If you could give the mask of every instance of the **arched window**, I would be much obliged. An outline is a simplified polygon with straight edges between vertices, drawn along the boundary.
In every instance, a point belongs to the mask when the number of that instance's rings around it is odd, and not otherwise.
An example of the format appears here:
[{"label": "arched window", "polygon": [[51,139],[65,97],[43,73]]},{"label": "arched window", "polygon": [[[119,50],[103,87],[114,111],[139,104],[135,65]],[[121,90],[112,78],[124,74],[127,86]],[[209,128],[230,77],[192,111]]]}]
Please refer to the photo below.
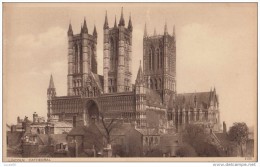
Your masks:
[{"label": "arched window", "polygon": [[150,81],[150,88],[153,89],[153,82],[151,78]]},{"label": "arched window", "polygon": [[157,84],[157,80],[155,78],[155,89],[157,90],[158,89]]},{"label": "arched window", "polygon": [[153,56],[152,49],[150,49],[149,52],[149,69],[152,70],[153,66]]},{"label": "arched window", "polygon": [[112,87],[112,79],[110,79],[110,84]]},{"label": "arched window", "polygon": [[112,70],[114,70],[115,62],[115,47],[116,49],[115,43],[112,37],[110,40],[110,70],[114,71]]},{"label": "arched window", "polygon": [[160,49],[160,67],[163,68],[163,49]]},{"label": "arched window", "polygon": [[159,47],[156,51],[157,63],[157,67],[159,70],[160,66],[160,52]]},{"label": "arched window", "polygon": [[90,96],[90,92],[88,87],[87,89],[87,94],[88,98]]},{"label": "arched window", "polygon": [[159,78],[158,88],[161,89],[162,89],[162,87],[161,78]]},{"label": "arched window", "polygon": [[82,46],[79,46],[79,72],[81,72],[82,74],[83,70],[83,57],[82,50]]},{"label": "arched window", "polygon": [[75,73],[78,73],[78,60],[79,62],[78,57],[78,49],[77,44],[75,44],[74,49],[75,63]]},{"label": "arched window", "polygon": [[92,72],[96,73],[95,68],[96,62],[94,50],[95,50],[94,47],[95,46],[92,46],[91,51],[91,64],[90,68],[92,71]]}]

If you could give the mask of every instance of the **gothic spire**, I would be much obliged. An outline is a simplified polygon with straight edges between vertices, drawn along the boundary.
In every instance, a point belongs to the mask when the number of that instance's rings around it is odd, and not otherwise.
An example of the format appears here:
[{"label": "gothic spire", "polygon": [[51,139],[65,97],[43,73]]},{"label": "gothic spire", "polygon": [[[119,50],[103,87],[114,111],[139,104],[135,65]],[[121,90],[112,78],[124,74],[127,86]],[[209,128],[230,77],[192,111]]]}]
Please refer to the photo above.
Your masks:
[{"label": "gothic spire", "polygon": [[136,81],[136,83],[142,83],[144,81],[144,77],[141,64],[141,60],[140,59],[140,64],[137,76]]},{"label": "gothic spire", "polygon": [[70,22],[68,32],[67,33],[69,37],[70,35],[73,36],[73,32],[72,27]]},{"label": "gothic spire", "polygon": [[133,29],[131,18],[131,12],[129,18],[128,28],[131,32]]},{"label": "gothic spire", "polygon": [[211,86],[209,99],[209,104],[210,106],[213,105],[214,95],[214,91],[213,93],[212,88]]},{"label": "gothic spire", "polygon": [[49,89],[51,89],[55,88],[53,78],[51,73],[51,75],[49,85]]},{"label": "gothic spire", "polygon": [[125,21],[123,15],[123,6],[121,9],[121,15],[119,23],[118,27],[119,26],[125,26]]},{"label": "gothic spire", "polygon": [[175,37],[175,24],[173,27],[173,35],[171,35]]},{"label": "gothic spire", "polygon": [[164,31],[164,35],[167,35],[168,33],[167,26],[167,22],[165,22]]},{"label": "gothic spire", "polygon": [[80,30],[81,34],[83,32],[83,28],[81,23],[81,32]]},{"label": "gothic spire", "polygon": [[144,33],[144,37],[145,37],[149,36],[147,35],[147,31],[146,22],[145,24]]},{"label": "gothic spire", "polygon": [[97,35],[96,26],[94,24],[93,36],[96,37],[97,37]]},{"label": "gothic spire", "polygon": [[82,31],[84,33],[88,33],[87,22],[86,24],[86,19],[84,17],[84,21]]},{"label": "gothic spire", "polygon": [[107,12],[106,10],[105,20],[104,24],[103,29],[108,29],[109,28],[107,16]]},{"label": "gothic spire", "polygon": [[115,17],[114,28],[118,27],[117,26],[116,15]]},{"label": "gothic spire", "polygon": [[48,99],[52,99],[51,98],[56,96],[56,92],[54,84],[52,75],[51,75],[48,89],[47,90],[47,95]]}]

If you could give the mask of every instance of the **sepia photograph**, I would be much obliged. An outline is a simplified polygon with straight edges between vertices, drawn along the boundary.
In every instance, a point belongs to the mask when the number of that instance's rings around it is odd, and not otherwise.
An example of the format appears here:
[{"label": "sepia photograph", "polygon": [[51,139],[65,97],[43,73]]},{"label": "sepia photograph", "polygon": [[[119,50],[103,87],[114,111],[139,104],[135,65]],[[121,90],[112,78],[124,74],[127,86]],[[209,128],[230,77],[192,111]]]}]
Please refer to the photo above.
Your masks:
[{"label": "sepia photograph", "polygon": [[258,158],[257,79],[258,3],[252,3],[110,3],[6,3],[2,4],[2,27],[3,31],[2,48],[3,81],[2,144],[2,161],[7,162],[104,162],[110,161],[115,162],[155,162],[256,162]]}]

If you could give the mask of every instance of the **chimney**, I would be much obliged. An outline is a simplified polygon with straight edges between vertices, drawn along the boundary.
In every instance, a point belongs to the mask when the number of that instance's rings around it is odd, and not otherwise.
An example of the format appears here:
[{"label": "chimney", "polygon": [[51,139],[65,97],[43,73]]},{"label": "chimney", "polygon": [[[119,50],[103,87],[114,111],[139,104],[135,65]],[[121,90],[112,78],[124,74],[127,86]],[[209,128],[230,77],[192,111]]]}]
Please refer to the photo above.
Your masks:
[{"label": "chimney", "polygon": [[37,121],[36,122],[38,115],[35,111],[33,114],[33,123],[36,123]]},{"label": "chimney", "polygon": [[227,133],[226,124],[224,120],[223,123],[223,133]]},{"label": "chimney", "polygon": [[78,117],[74,116],[73,117],[73,128],[77,127],[76,126],[76,118]]},{"label": "chimney", "polygon": [[11,128],[11,133],[15,132],[16,130],[16,125],[12,125]]}]

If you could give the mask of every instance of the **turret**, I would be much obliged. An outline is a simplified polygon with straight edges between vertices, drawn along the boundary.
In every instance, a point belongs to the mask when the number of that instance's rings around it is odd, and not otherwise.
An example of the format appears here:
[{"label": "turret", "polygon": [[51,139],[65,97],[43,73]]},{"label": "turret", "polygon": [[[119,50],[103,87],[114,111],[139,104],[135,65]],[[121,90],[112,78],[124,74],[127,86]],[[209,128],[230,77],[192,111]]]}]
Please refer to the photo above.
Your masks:
[{"label": "turret", "polygon": [[142,127],[146,126],[145,119],[146,116],[145,111],[146,102],[145,87],[145,81],[144,76],[141,65],[141,61],[140,60],[140,64],[137,76],[135,83],[136,102],[137,121],[137,125],[141,127]]},{"label": "turret", "polygon": [[131,18],[131,14],[130,14],[128,26],[128,30],[132,32],[133,28]]}]

